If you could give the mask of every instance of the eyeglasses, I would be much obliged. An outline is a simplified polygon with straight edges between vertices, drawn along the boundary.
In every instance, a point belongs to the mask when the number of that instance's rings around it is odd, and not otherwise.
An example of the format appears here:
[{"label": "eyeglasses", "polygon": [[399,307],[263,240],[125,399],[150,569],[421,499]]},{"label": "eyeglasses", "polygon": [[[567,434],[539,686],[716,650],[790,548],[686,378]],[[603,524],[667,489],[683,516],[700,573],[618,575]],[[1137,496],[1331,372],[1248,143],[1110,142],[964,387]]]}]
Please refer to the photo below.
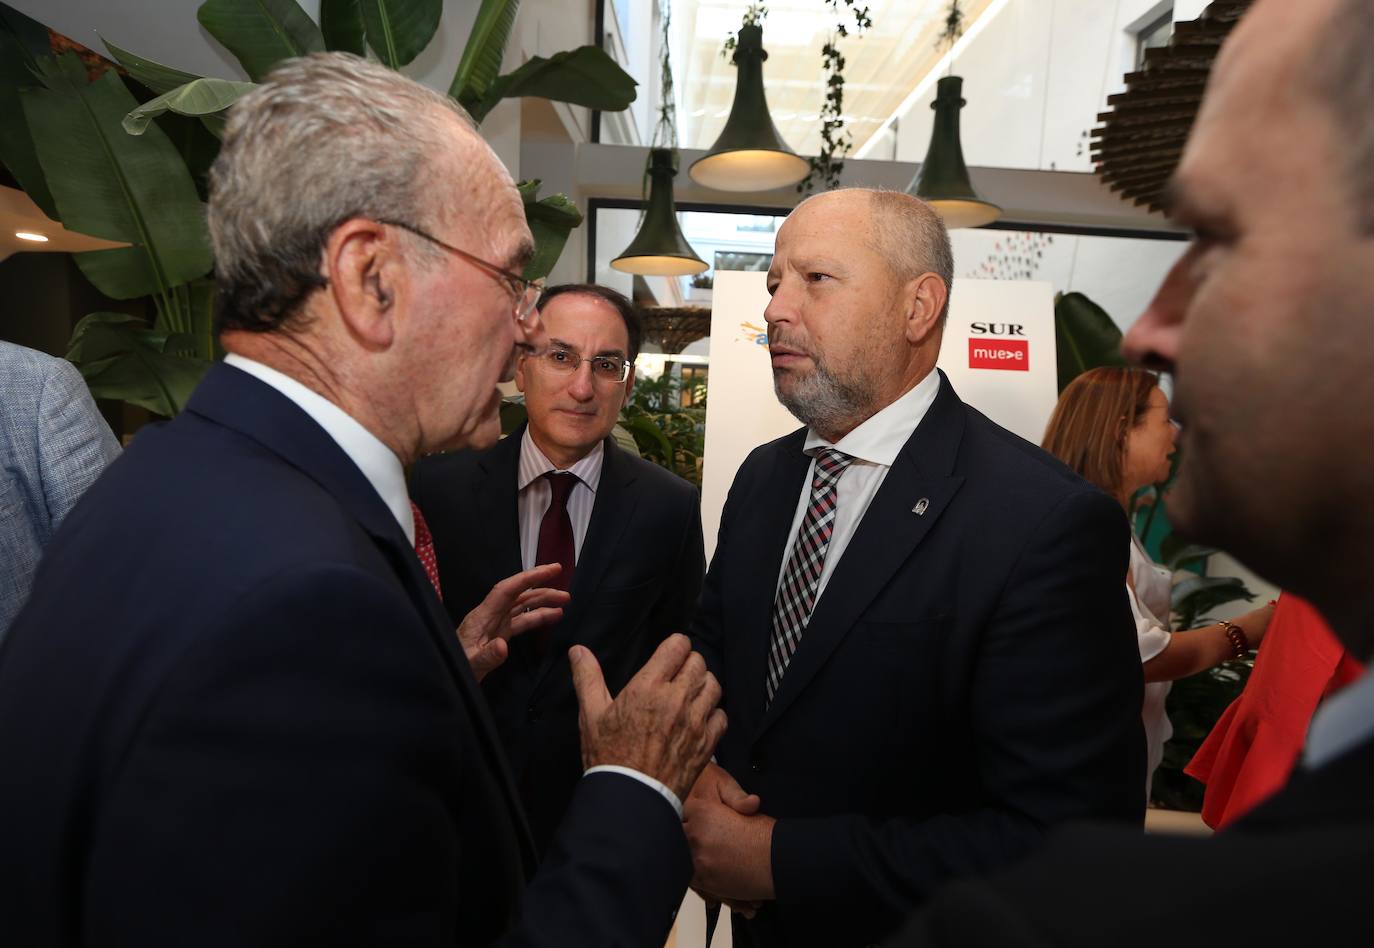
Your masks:
[{"label": "eyeglasses", "polygon": [[593,377],[597,380],[609,383],[622,383],[626,381],[632,368],[632,363],[620,357],[612,355],[600,355],[585,357],[570,349],[555,347],[551,347],[538,356],[543,359],[550,369],[560,374],[574,374],[584,361],[591,364]]},{"label": "eyeglasses", "polygon": [[415,225],[393,220],[377,220],[383,224],[398,227],[424,239],[482,269],[505,282],[515,296],[514,316],[522,325],[535,310],[544,290],[545,283],[541,278],[532,281],[480,258],[438,239]]}]

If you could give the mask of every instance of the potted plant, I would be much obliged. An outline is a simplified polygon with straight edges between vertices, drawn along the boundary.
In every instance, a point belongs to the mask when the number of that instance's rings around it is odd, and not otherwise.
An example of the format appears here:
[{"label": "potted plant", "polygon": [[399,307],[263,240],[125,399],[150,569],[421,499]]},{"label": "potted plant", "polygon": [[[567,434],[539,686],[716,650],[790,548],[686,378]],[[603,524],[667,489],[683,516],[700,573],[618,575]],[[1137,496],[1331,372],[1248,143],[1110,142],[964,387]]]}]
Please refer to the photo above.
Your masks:
[{"label": "potted plant", "polygon": [[[249,81],[195,76],[146,59],[105,41],[112,64],[51,51],[46,28],[0,4],[0,159],[47,216],[74,230],[130,245],[123,248],[74,255],[83,274],[108,298],[148,300],[149,320],[121,313],[91,313],[75,327],[68,356],[81,370],[94,396],[137,404],[161,416],[178,412],[217,353],[212,327],[211,253],[204,223],[205,175],[218,150],[225,110],[283,59],[327,49],[373,56],[395,70],[412,62],[434,37],[443,11],[442,0],[322,0],[318,25],[292,0],[206,0],[196,11],[201,27],[238,59]],[[537,96],[603,110],[624,110],[635,98],[635,82],[598,47],[587,46],[528,61],[506,75],[499,70],[519,6],[518,0],[483,0],[448,92],[480,123],[502,98]],[[519,184],[537,250],[525,276],[547,275],[582,215],[565,195],[538,197],[538,180]]]}]

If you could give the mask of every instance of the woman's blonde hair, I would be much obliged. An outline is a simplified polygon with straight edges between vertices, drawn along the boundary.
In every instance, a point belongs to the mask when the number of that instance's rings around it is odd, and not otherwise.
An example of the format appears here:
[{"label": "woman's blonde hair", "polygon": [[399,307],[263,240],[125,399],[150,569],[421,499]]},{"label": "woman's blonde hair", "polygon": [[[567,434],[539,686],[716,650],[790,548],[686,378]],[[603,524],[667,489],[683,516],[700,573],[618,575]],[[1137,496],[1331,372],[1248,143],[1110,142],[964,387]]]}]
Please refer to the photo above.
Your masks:
[{"label": "woman's blonde hair", "polygon": [[1104,366],[1089,370],[1075,378],[1062,392],[1047,427],[1042,447],[1060,459],[1082,477],[1125,504],[1123,477],[1125,435],[1138,423],[1159,380],[1152,372],[1132,367]]}]

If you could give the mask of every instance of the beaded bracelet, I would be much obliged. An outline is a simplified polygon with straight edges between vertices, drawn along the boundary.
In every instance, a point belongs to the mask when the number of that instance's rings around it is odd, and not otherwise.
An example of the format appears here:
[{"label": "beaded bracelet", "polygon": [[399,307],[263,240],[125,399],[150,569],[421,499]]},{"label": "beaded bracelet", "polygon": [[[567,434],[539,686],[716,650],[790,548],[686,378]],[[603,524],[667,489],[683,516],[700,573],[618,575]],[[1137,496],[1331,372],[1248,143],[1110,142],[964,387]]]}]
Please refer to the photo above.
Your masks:
[{"label": "beaded bracelet", "polygon": [[1248,637],[1242,628],[1234,623],[1227,620],[1222,620],[1218,623],[1223,627],[1224,633],[1234,651],[1234,659],[1242,658],[1249,652],[1251,647]]}]

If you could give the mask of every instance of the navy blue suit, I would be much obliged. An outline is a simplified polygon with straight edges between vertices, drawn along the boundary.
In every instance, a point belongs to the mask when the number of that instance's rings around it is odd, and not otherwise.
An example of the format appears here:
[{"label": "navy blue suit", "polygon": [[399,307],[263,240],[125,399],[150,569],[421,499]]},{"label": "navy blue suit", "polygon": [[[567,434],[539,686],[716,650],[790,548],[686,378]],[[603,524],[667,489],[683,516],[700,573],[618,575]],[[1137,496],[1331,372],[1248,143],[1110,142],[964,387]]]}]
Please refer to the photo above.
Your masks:
[{"label": "navy blue suit", "polygon": [[776,897],[750,921],[734,918],[737,946],[841,946],[870,944],[889,932],[942,881],[1004,865],[1034,848],[1048,827],[1070,819],[1094,817],[1141,824],[1146,751],[1140,717],[1143,681],[1125,587],[1129,529],[1121,507],[1049,456],[962,403],[942,374],[936,400],[901,450],[829,579],[771,705],[765,707],[765,670],[773,599],[808,466],[802,430],[760,447],[743,464],[730,490],[692,637],[722,683],[729,724],[716,758],[776,818],[771,853]]},{"label": "navy blue suit", "polygon": [[143,433],[75,509],[51,545],[30,599],[0,653],[0,925],[7,945],[44,945],[660,945],[691,868],[679,820],[660,796],[636,781],[609,773],[583,779],[543,870],[537,872],[529,833],[482,698],[445,613],[398,524],[362,474],[316,423],[277,391],[233,367],[213,367],[181,416]]}]

